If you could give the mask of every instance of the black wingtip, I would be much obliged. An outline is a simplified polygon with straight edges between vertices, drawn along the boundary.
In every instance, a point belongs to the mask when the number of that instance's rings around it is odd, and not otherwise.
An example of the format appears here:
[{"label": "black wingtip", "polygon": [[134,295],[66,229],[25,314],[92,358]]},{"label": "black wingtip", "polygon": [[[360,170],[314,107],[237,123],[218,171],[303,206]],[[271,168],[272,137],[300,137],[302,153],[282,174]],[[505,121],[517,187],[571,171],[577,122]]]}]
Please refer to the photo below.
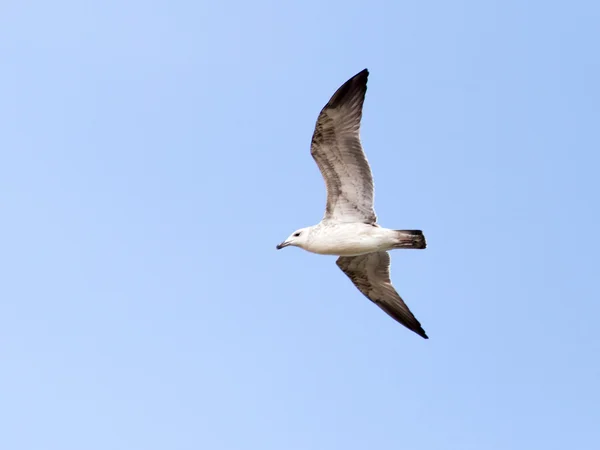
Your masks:
[{"label": "black wingtip", "polygon": [[344,83],[333,95],[327,105],[329,107],[336,108],[343,104],[351,101],[358,96],[362,102],[366,93],[369,73],[368,69],[365,68]]},{"label": "black wingtip", "polygon": [[369,72],[367,68],[364,69],[356,74],[353,78],[361,77],[362,78],[368,78]]},{"label": "black wingtip", "polygon": [[429,338],[425,331],[417,319],[417,323],[416,326],[409,328],[410,330],[414,332],[420,336],[425,339],[429,339]]}]

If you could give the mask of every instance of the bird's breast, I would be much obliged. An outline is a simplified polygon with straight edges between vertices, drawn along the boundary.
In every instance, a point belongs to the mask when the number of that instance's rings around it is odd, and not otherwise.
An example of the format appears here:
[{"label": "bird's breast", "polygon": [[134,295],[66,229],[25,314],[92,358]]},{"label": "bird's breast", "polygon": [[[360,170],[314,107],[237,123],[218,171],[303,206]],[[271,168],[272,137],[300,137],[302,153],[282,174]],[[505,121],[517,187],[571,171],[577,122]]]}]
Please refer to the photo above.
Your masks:
[{"label": "bird's breast", "polygon": [[308,251],[319,254],[327,255],[354,256],[381,250],[389,249],[391,243],[384,229],[360,224],[353,224],[349,225],[341,225],[322,230],[314,235],[306,247]]}]

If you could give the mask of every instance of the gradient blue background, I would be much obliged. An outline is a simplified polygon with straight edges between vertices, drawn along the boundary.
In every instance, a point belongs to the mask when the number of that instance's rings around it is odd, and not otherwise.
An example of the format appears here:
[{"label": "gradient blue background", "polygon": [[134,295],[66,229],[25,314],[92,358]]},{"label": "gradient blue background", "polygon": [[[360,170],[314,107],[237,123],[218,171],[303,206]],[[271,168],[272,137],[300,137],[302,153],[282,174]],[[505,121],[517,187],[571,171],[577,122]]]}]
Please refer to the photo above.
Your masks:
[{"label": "gradient blue background", "polygon": [[[318,449],[600,449],[599,231],[600,9],[597,2],[517,1],[397,2],[365,1],[238,2],[6,1],[0,8],[0,271],[0,447],[7,450]],[[426,251],[395,251],[392,258],[392,280],[432,339],[425,341],[394,322],[356,290],[330,258],[291,249],[278,252],[274,246],[297,228],[319,222],[324,209],[325,187],[308,148],[318,112],[339,85],[366,66],[371,71],[361,134],[376,180],[376,210],[383,227],[424,229],[430,245]]]}]

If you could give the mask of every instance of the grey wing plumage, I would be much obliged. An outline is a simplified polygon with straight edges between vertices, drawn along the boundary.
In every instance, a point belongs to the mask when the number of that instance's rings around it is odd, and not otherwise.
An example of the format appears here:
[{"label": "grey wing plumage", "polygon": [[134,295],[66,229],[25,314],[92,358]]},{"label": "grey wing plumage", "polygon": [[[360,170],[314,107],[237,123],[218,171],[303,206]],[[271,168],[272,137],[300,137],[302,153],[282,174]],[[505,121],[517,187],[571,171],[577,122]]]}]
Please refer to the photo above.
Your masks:
[{"label": "grey wing plumage", "polygon": [[372,174],[361,144],[359,133],[363,104],[367,88],[368,70],[365,69],[343,84],[334,94],[319,114],[312,140],[311,153],[317,164],[326,183],[327,195],[327,202],[324,220],[331,220],[341,222],[352,222],[375,223],[376,217],[373,204],[374,190]]},{"label": "grey wing plumage", "polygon": [[336,262],[339,267],[351,280],[361,292],[394,319],[409,329],[426,339],[428,338],[420,323],[412,313],[396,291],[391,282],[389,273],[390,263],[390,257],[387,252],[382,251],[351,257],[340,257]]}]

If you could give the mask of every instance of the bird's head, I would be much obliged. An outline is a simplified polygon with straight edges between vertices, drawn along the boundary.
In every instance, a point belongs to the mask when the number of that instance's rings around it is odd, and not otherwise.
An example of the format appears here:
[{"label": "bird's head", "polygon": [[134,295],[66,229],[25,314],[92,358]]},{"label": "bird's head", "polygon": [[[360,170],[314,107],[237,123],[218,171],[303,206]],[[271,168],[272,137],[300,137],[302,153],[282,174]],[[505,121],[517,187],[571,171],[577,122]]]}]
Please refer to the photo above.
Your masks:
[{"label": "bird's head", "polygon": [[284,241],[280,244],[276,246],[278,250],[288,246],[295,246],[303,248],[308,238],[309,232],[309,228],[304,228],[297,230],[293,233]]}]

